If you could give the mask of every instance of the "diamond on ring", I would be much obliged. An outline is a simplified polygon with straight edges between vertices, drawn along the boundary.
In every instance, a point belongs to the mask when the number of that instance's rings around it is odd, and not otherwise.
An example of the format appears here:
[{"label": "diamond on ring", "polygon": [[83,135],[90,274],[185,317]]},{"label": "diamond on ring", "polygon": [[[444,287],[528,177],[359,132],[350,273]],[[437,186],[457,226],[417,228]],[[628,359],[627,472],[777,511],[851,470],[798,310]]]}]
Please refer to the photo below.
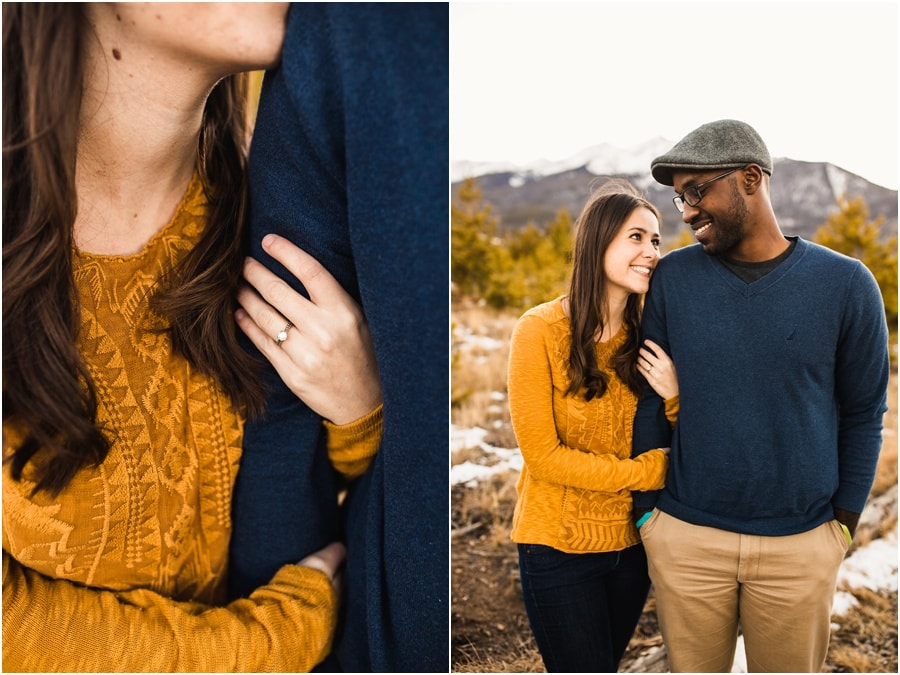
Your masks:
[{"label": "diamond on ring", "polygon": [[275,339],[275,343],[279,346],[286,340],[288,336],[288,332],[294,325],[289,321],[281,331],[277,334]]}]

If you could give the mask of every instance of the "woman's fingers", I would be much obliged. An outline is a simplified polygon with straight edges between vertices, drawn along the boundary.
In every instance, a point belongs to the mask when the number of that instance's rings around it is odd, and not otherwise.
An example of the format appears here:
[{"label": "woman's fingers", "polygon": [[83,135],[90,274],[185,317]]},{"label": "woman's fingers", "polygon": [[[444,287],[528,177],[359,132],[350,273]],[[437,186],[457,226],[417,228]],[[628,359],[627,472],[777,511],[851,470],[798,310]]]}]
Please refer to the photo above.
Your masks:
[{"label": "woman's fingers", "polygon": [[660,346],[651,340],[645,340],[639,351],[638,364],[639,370],[659,395],[666,399],[678,394],[677,378],[673,361]]},{"label": "woman's fingers", "polygon": [[650,353],[643,349],[641,349],[639,353],[638,362],[639,369],[648,372],[661,367],[661,363],[659,359]]},{"label": "woman's fingers", "polygon": [[276,311],[297,325],[304,324],[310,333],[316,333],[323,341],[332,327],[343,326],[339,330],[347,331],[364,320],[357,302],[317,260],[285,238],[271,234],[263,238],[263,248],[301,282],[309,294],[309,298],[295,291],[290,285],[260,262],[252,258],[245,259],[243,274],[246,280],[266,302],[273,306]]},{"label": "woman's fingers", "polygon": [[[265,302],[272,306],[283,316],[292,321],[299,322],[306,311],[312,304],[308,299],[293,289],[290,285],[259,262],[252,258],[245,258],[243,273],[245,279]],[[250,312],[256,319],[256,313]],[[249,308],[241,302],[248,311]]]},{"label": "woman's fingers", "polygon": [[[283,373],[290,372],[291,364],[290,357],[275,340],[274,336],[267,334],[244,309],[240,308],[235,313],[235,318],[240,328],[273,366],[282,378],[286,377]],[[298,335],[293,334],[293,328],[288,331],[287,339],[298,339]]]},{"label": "woman's fingers", "polygon": [[[299,323],[299,315],[298,311],[282,312],[277,310],[252,289],[245,286],[239,292],[237,298],[239,304],[252,321],[261,335],[266,337],[268,342],[277,343],[280,332],[284,330],[290,321],[291,326],[286,333],[297,330]],[[248,337],[253,340],[254,336],[248,333]],[[287,316],[288,312],[292,319]]]},{"label": "woman's fingers", "polygon": [[666,354],[659,345],[648,339],[644,341],[644,345],[640,349],[640,353],[649,361],[658,362],[666,358]]},{"label": "woman's fingers", "polygon": [[644,344],[657,354],[665,354],[664,350],[656,343],[649,339],[645,339]]},{"label": "woman's fingers", "polygon": [[642,346],[639,351],[639,361],[644,367],[651,366],[654,368],[661,368],[673,365],[671,360],[665,352],[659,345],[648,339],[644,341],[646,346]]},{"label": "woman's fingers", "polygon": [[263,247],[305,286],[310,295],[309,300],[256,260],[246,258],[243,275],[249,284],[237,293],[242,310],[235,314],[240,327],[273,365],[289,389],[321,416],[339,425],[359,419],[381,404],[381,390],[373,342],[363,313],[358,304],[316,260],[283,238],[267,234]]},{"label": "woman's fingers", "polygon": [[285,238],[272,234],[267,234],[262,241],[262,248],[296,277],[304,286],[308,292],[311,300],[317,305],[345,304],[349,296],[343,288],[320,262]]}]

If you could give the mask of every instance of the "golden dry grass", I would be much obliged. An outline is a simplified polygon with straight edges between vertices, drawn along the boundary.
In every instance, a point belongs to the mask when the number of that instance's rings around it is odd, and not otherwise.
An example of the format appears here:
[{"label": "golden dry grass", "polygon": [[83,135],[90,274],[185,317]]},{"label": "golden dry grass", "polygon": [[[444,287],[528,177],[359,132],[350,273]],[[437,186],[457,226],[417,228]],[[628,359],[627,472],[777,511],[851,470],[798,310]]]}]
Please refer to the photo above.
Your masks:
[{"label": "golden dry grass", "polygon": [[[860,603],[838,621],[840,628],[833,632],[828,655],[826,672],[878,673],[887,672],[895,672],[897,660],[897,593],[890,596],[878,594],[866,589],[852,591]],[[892,650],[888,645],[895,645]]]},{"label": "golden dry grass", "polygon": [[453,389],[472,393],[505,390],[509,342],[517,317],[513,315],[475,306],[455,311],[453,319],[453,351],[457,364],[454,368],[453,377]]},{"label": "golden dry grass", "polygon": [[516,651],[511,659],[500,660],[491,656],[482,656],[477,648],[470,646],[467,652],[459,656],[453,667],[453,672],[466,673],[541,673],[546,672],[539,652],[533,644],[523,641],[520,649]]},{"label": "golden dry grass", "polygon": [[898,439],[897,435],[898,417],[898,379],[896,371],[892,374],[888,392],[888,411],[884,417],[884,431],[883,436],[884,440],[879,458],[878,468],[872,490],[874,496],[880,495],[898,482]]},{"label": "golden dry grass", "polygon": [[479,427],[491,432],[487,442],[498,447],[513,448],[517,445],[511,430],[506,394],[507,366],[509,354],[509,340],[517,317],[481,307],[471,307],[454,313],[453,330],[453,357],[452,386],[454,404],[451,411],[451,423],[463,428]]},{"label": "golden dry grass", "polygon": [[465,528],[479,524],[486,533],[485,539],[498,547],[508,545],[512,522],[513,512],[516,499],[516,483],[519,473],[508,471],[499,473],[486,480],[478,481],[477,485],[466,488],[464,499],[455,504],[453,515],[453,525],[458,528]]}]

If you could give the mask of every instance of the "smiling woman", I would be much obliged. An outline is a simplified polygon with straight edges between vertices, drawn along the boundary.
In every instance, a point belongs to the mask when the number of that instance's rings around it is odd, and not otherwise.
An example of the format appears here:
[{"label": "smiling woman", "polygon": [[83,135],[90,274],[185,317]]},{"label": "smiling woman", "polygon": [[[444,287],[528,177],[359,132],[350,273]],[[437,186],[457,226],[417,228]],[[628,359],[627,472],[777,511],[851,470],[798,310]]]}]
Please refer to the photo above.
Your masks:
[{"label": "smiling woman", "polygon": [[[630,294],[643,294],[647,292],[651,275],[660,256],[659,249],[660,240],[659,229],[659,218],[654,212],[646,208],[634,210],[624,223],[616,237],[611,241],[607,249],[604,262],[608,284],[607,301],[612,305],[625,305]],[[608,337],[614,334],[614,328],[606,331]]]},{"label": "smiling woman", "polygon": [[641,304],[659,257],[659,212],[626,182],[611,182],[589,199],[577,222],[570,294],[529,310],[514,327],[510,349],[508,380],[510,418],[524,459],[511,536],[518,545],[520,571],[526,608],[534,635],[548,671],[615,672],[639,618],[649,589],[646,559],[632,516],[631,490],[649,490],[661,488],[666,473],[668,448],[657,449],[636,460],[630,459],[632,422],[645,380],[667,401],[667,416],[677,415],[678,393],[674,367],[658,346],[640,344]]}]

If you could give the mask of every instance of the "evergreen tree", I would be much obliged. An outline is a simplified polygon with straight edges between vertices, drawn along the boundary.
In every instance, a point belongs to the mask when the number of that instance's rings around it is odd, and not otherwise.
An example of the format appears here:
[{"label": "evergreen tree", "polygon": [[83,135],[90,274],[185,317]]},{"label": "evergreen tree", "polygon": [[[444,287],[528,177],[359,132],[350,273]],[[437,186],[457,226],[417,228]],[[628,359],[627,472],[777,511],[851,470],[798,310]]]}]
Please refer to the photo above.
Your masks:
[{"label": "evergreen tree", "polygon": [[869,220],[869,210],[862,197],[850,199],[843,195],[837,199],[839,210],[831,215],[826,222],[817,231],[813,240],[836,251],[860,260],[872,273],[880,288],[885,306],[886,317],[892,336],[896,337],[898,314],[898,269],[897,236],[883,239],[882,229],[885,219],[881,214],[873,220]]},{"label": "evergreen tree", "polygon": [[679,234],[678,238],[670,242],[666,240],[663,240],[665,252],[668,252],[698,243],[690,228],[683,227],[679,230]]},{"label": "evergreen tree", "polygon": [[483,298],[488,290],[495,261],[494,242],[497,220],[491,213],[491,206],[483,202],[483,193],[474,178],[468,178],[458,188],[456,198],[451,205],[451,279],[453,287],[453,296],[457,299],[466,297]]},{"label": "evergreen tree", "polygon": [[560,209],[545,229],[531,221],[523,228],[500,237],[498,233],[498,219],[492,214],[491,206],[483,202],[483,192],[472,177],[459,185],[451,209],[451,275],[453,300],[483,300],[493,308],[521,310],[554,298],[566,291],[573,246],[572,218],[566,209]]},{"label": "evergreen tree", "polygon": [[531,221],[518,232],[509,234],[505,239],[505,248],[511,256],[511,266],[503,275],[495,275],[496,291],[502,291],[502,303],[499,293],[488,299],[489,303],[497,307],[506,306],[522,309],[553,299],[566,291],[568,274],[571,262],[573,238],[571,217],[566,209],[561,209],[545,230]]},{"label": "evergreen tree", "polygon": [[548,228],[548,237],[560,260],[563,261],[567,269],[570,265],[572,260],[574,244],[574,228],[573,221],[571,216],[566,208],[561,208],[557,213],[556,217],[550,224]]}]

